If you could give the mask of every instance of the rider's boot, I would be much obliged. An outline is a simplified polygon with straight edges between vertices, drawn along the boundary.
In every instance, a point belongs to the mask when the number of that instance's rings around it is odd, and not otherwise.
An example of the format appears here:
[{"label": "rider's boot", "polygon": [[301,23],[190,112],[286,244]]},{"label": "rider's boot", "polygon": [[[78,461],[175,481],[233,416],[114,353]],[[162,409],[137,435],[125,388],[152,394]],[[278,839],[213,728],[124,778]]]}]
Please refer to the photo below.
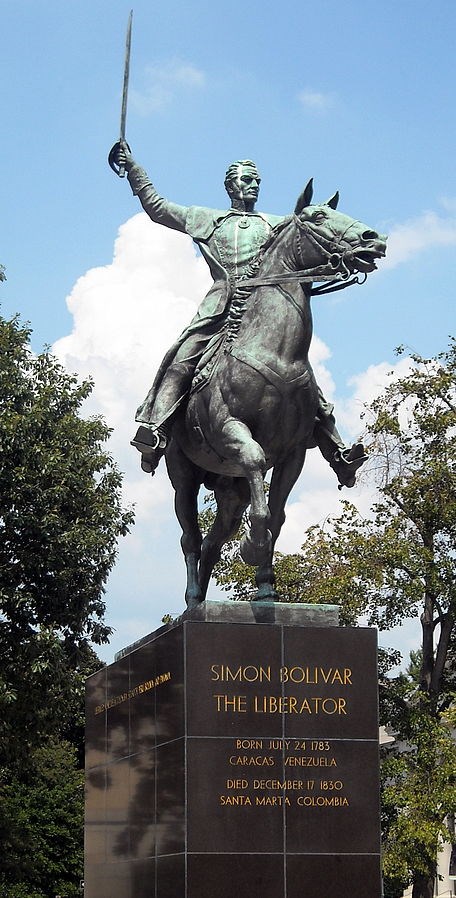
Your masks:
[{"label": "rider's boot", "polygon": [[315,440],[322,454],[336,474],[339,481],[339,490],[344,486],[349,488],[354,487],[356,480],[356,472],[367,459],[362,442],[355,443],[349,450],[345,445],[337,429],[333,411],[333,405],[324,398],[320,388],[318,388],[318,407],[314,433]]},{"label": "rider's boot", "polygon": [[349,449],[341,450],[337,449],[329,463],[332,468],[335,472],[339,481],[339,491],[344,486],[350,488],[354,486],[356,481],[356,472],[367,459],[362,443],[356,443]]},{"label": "rider's boot", "polygon": [[141,452],[141,467],[144,472],[149,473],[153,476],[161,458],[165,451],[168,443],[168,435],[163,426],[158,426],[141,423],[134,437],[130,444]]}]

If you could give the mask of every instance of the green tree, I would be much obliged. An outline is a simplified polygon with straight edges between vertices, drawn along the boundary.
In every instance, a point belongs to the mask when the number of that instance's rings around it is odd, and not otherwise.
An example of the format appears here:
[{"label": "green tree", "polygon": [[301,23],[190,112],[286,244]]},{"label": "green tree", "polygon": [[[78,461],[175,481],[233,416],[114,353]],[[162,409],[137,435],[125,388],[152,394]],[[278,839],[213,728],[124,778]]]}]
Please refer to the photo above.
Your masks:
[{"label": "green tree", "polygon": [[398,744],[388,751],[382,763],[382,800],[385,832],[384,845],[384,875],[391,881],[400,881],[404,884],[413,882],[412,896],[431,898],[434,894],[434,883],[437,873],[437,850],[446,842],[451,840],[445,818],[456,813],[456,751],[453,737],[447,726],[432,713],[428,713],[421,702],[415,703],[411,700],[403,729],[407,734],[407,741]]},{"label": "green tree", "polygon": [[68,374],[47,349],[36,357],[29,347],[30,329],[15,316],[11,321],[0,317],[0,445],[2,461],[0,472],[0,836],[2,847],[0,891],[5,898],[54,898],[56,893],[68,898],[76,896],[82,872],[82,825],[83,813],[82,746],[84,683],[86,676],[102,665],[91,646],[106,642],[111,630],[105,622],[105,583],[116,558],[118,537],[126,534],[134,516],[121,505],[121,476],[105,446],[110,430],[100,417],[82,418],[82,407],[93,385]]},{"label": "green tree", "polygon": [[56,894],[66,898],[76,898],[80,895],[79,883],[83,875],[83,842],[82,837],[84,798],[84,773],[78,768],[76,749],[67,742],[49,741],[31,754],[26,777],[14,775],[0,783],[0,839],[2,846],[2,861],[0,877],[0,892],[3,898],[53,898]]},{"label": "green tree", "polygon": [[401,677],[390,683],[386,705],[402,750],[384,763],[388,786],[384,792],[385,808],[393,812],[385,831],[384,853],[385,873],[413,883],[412,898],[431,898],[434,889],[437,849],[448,836],[445,821],[456,809],[455,784],[456,752],[446,721],[451,700],[456,595],[456,346],[453,339],[446,351],[429,360],[414,354],[409,374],[391,383],[367,411],[367,434],[381,499],[373,507],[372,517],[365,520],[350,506],[323,539],[329,553],[334,552],[334,569],[349,571],[344,584],[352,608],[359,598],[370,623],[385,631],[411,617],[420,618],[422,636],[420,650],[412,659],[408,681]]},{"label": "green tree", "polygon": [[93,388],[89,381],[78,383],[47,350],[35,357],[29,346],[30,330],[15,317],[11,320],[0,319],[0,445],[2,460],[0,475],[0,765],[22,764],[32,748],[51,734],[62,734],[74,718],[90,653],[89,644],[106,642],[110,631],[104,621],[104,587],[116,556],[118,538],[126,533],[132,521],[132,512],[121,507],[121,476],[105,447],[110,431],[100,417],[81,418],[81,406]]}]

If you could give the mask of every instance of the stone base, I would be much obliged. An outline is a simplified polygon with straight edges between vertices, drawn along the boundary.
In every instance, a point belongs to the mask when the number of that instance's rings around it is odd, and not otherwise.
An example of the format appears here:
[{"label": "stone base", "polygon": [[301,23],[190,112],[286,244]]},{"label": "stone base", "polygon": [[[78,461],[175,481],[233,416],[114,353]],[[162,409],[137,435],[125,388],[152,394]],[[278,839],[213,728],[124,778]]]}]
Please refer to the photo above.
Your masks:
[{"label": "stone base", "polygon": [[286,603],[262,601],[235,601],[227,599],[207,600],[197,607],[186,611],[173,622],[146,636],[116,653],[114,660],[118,660],[141,646],[145,645],[160,634],[186,620],[226,623],[249,623],[278,624],[301,627],[337,627],[339,623],[339,606],[331,604]]},{"label": "stone base", "polygon": [[[306,614],[323,613],[320,607],[270,605],[263,613],[284,615],[281,621],[257,622],[255,603],[208,603],[149,636],[122,658],[90,677],[87,683],[85,898],[301,898],[308,895],[338,895],[342,898],[381,898],[379,806],[376,633],[372,630],[303,624]],[[220,614],[220,605],[228,606],[229,614],[247,615],[247,620],[206,620],[205,615]]]},{"label": "stone base", "polygon": [[200,620],[208,622],[245,623],[264,623],[303,627],[314,627],[339,626],[339,606],[326,604],[283,603],[279,602],[255,601],[210,600],[203,603],[198,607],[183,613],[181,620]]}]

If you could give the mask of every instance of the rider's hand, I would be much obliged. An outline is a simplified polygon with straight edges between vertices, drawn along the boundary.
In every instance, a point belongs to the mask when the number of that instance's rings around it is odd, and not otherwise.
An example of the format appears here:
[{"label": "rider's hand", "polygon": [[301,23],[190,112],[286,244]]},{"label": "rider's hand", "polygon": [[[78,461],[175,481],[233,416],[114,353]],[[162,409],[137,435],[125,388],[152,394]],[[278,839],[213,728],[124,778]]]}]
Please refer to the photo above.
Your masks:
[{"label": "rider's hand", "polygon": [[111,168],[118,174],[120,170],[129,172],[134,163],[134,161],[129,147],[125,140],[120,140],[111,149],[108,157],[108,161]]},{"label": "rider's hand", "polygon": [[129,171],[133,163],[133,158],[129,147],[125,140],[121,140],[117,145],[115,153],[115,161],[120,167],[124,167],[126,171]]}]

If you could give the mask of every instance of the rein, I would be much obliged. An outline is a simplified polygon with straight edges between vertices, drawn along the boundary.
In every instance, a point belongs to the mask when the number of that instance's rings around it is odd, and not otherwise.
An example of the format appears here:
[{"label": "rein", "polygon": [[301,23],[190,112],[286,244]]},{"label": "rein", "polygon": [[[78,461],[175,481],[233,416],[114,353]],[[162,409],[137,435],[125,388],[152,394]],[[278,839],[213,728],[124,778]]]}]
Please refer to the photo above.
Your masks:
[{"label": "rein", "polygon": [[[303,269],[292,272],[248,278],[235,282],[235,289],[274,285],[289,282],[297,281],[302,284],[311,282],[315,280],[328,283],[316,287],[310,291],[310,295],[321,295],[337,291],[356,284],[361,284],[365,282],[368,274],[364,273],[361,281],[359,272],[350,278],[350,271],[344,261],[348,251],[340,253],[336,251],[346,232],[339,237],[339,244],[335,244],[319,235],[318,237],[308,224],[301,222],[297,215],[293,215],[294,222],[300,231],[304,231],[307,237],[327,258],[327,262],[313,268]],[[332,269],[332,273],[328,275],[328,264]],[[300,234],[298,238],[300,243]]]}]

